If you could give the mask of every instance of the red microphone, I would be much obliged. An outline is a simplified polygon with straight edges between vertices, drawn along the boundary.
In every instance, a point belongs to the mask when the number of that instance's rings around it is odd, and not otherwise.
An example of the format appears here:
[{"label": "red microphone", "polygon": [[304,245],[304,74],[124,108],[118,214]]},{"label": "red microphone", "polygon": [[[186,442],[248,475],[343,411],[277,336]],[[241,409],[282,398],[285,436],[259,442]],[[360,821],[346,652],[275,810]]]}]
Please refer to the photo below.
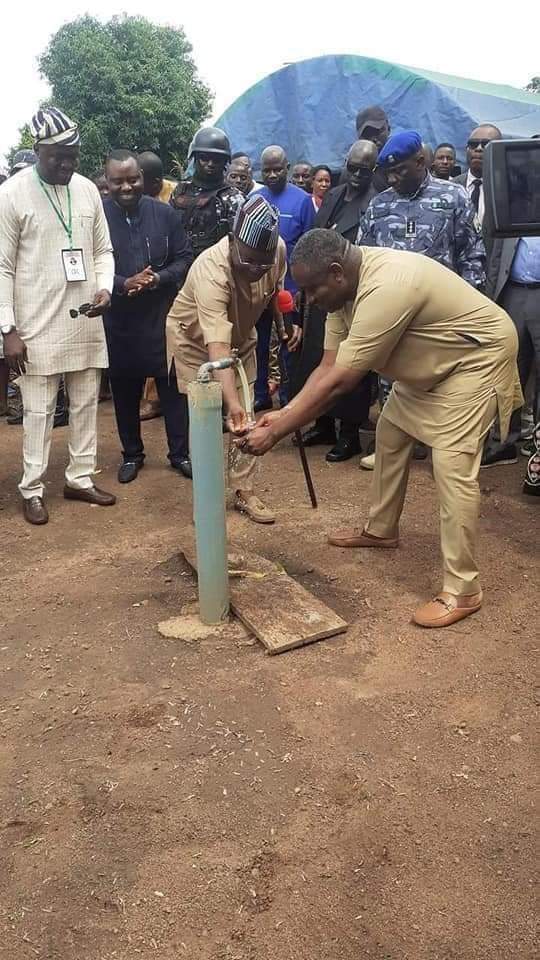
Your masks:
[{"label": "red microphone", "polygon": [[277,299],[277,304],[279,311],[283,314],[294,312],[295,308],[293,297],[290,291],[282,289],[278,292]]}]

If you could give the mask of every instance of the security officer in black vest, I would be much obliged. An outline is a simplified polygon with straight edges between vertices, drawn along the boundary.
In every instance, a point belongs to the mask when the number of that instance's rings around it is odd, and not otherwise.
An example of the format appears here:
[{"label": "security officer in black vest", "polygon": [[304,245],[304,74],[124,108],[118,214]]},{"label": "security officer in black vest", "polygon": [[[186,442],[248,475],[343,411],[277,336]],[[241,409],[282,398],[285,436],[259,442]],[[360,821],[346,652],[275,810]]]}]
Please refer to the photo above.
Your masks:
[{"label": "security officer in black vest", "polygon": [[232,229],[235,216],[238,209],[244,202],[244,197],[239,190],[225,182],[225,169],[231,158],[231,150],[229,141],[224,131],[214,127],[204,127],[196,133],[190,145],[188,159],[194,162],[193,177],[180,181],[171,197],[171,205],[182,213],[183,226],[190,239],[195,257],[227,235]]}]

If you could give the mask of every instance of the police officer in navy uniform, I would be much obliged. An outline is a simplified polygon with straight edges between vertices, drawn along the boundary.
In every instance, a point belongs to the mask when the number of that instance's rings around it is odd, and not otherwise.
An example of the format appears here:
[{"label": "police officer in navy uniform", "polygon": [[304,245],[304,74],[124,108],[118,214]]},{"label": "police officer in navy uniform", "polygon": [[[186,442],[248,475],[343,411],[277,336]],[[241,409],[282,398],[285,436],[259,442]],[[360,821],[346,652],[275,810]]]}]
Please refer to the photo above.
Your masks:
[{"label": "police officer in navy uniform", "polygon": [[214,127],[204,127],[196,133],[190,145],[188,159],[194,161],[194,171],[192,177],[181,181],[177,186],[171,197],[171,205],[181,212],[184,229],[190,239],[195,258],[204,250],[218,242],[231,231],[236,213],[245,200],[242,194],[237,188],[226,183],[225,178],[225,170],[231,159],[231,150],[229,141],[224,131]]},{"label": "police officer in navy uniform", "polygon": [[485,249],[477,216],[465,189],[455,182],[442,181],[433,177],[427,169],[420,135],[414,131],[405,131],[390,137],[379,154],[378,165],[384,169],[389,187],[372,199],[360,223],[358,242],[363,245],[387,247],[421,253],[434,259],[447,266],[476,288],[483,288],[485,281]]},{"label": "police officer in navy uniform", "polygon": [[[373,198],[360,222],[357,242],[362,245],[386,247],[423,254],[436,260],[458,274],[476,288],[482,290],[485,283],[485,250],[479,221],[465,188],[456,183],[436,179],[428,172],[421,137],[417,132],[409,130],[390,136],[379,153],[378,165],[385,173],[389,187]],[[373,470],[374,460],[373,456],[360,460],[364,468]],[[382,381],[381,402],[386,400],[391,385]],[[427,451],[418,445],[415,450],[416,459],[424,459]]]}]

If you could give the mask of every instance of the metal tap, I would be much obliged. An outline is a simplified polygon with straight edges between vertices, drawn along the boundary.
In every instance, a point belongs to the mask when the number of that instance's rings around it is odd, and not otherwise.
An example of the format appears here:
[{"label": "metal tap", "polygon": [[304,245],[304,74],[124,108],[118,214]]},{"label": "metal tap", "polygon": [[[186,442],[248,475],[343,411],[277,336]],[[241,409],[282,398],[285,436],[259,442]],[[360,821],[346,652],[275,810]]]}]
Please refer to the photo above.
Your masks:
[{"label": "metal tap", "polygon": [[202,364],[199,368],[197,376],[197,382],[202,383],[208,383],[211,379],[211,375],[213,371],[226,369],[239,366],[240,361],[237,349],[233,349],[230,357],[225,358],[215,361],[209,361]]}]

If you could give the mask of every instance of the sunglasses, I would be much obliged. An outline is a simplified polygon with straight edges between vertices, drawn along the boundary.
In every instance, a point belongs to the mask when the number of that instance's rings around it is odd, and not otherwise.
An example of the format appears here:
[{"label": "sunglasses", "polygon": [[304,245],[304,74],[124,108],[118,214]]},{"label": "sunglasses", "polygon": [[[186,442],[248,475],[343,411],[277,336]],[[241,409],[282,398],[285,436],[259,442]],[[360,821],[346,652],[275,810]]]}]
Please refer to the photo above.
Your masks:
[{"label": "sunglasses", "polygon": [[467,147],[472,150],[478,149],[480,148],[485,149],[491,141],[490,139],[470,139],[467,143]]},{"label": "sunglasses", "polygon": [[75,318],[80,315],[86,315],[92,307],[92,303],[85,303],[80,306],[78,310],[73,308],[69,310],[70,317],[74,319]]},{"label": "sunglasses", "polygon": [[346,168],[349,173],[358,173],[363,172],[367,174],[373,173],[376,167],[369,167],[364,165],[360,165],[352,163],[347,163]]}]

